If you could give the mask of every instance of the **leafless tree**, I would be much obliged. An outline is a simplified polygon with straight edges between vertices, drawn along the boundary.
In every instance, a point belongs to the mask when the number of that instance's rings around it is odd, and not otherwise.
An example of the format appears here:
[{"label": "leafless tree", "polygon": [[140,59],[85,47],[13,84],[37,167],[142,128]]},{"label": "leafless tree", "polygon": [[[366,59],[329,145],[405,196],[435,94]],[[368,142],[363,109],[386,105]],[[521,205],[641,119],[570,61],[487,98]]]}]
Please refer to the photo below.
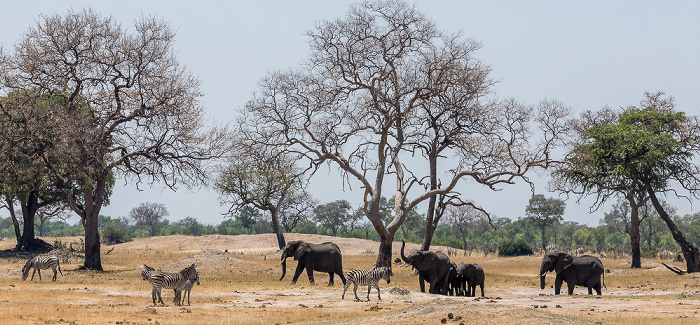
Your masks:
[{"label": "leafless tree", "polygon": [[[345,181],[358,181],[363,191],[364,212],[380,236],[377,265],[390,266],[393,237],[409,212],[420,203],[443,194],[454,203],[461,196],[454,189],[465,178],[495,190],[500,184],[512,184],[518,179],[528,180],[525,174],[534,167],[547,167],[551,161],[550,150],[565,129],[563,122],[569,111],[557,102],[545,102],[537,108],[522,105],[513,100],[488,100],[489,86],[488,69],[471,57],[477,47],[473,41],[464,41],[461,36],[442,33],[433,23],[413,7],[401,1],[382,2],[365,2],[352,6],[344,18],[322,22],[309,33],[312,56],[303,68],[295,71],[273,72],[260,81],[260,89],[245,107],[239,124],[246,137],[260,144],[303,155],[314,168],[328,163],[339,168]],[[385,182],[394,182],[394,218],[385,225],[379,212]],[[430,163],[418,158],[420,152],[428,157],[426,146],[434,138],[445,142],[445,149],[436,148],[434,157],[457,163],[432,168]],[[459,131],[447,140],[442,134],[452,131],[452,124]],[[440,115],[431,126],[430,114]],[[444,180],[431,180],[431,174]],[[441,132],[437,137],[430,132]]]},{"label": "leafless tree", "polygon": [[151,236],[156,236],[156,229],[164,217],[169,216],[169,212],[164,204],[147,202],[139,205],[139,206],[132,209],[129,214],[129,219],[133,220],[137,227],[146,226],[150,228]]},{"label": "leafless tree", "polygon": [[208,172],[206,161],[222,154],[228,134],[223,128],[207,128],[200,103],[199,81],[178,63],[173,47],[175,34],[166,22],[152,17],[142,17],[136,20],[132,30],[123,28],[110,17],[104,17],[88,9],[78,12],[42,16],[34,27],[29,28],[16,45],[13,53],[2,53],[0,71],[3,90],[29,90],[62,98],[53,112],[61,118],[61,137],[51,144],[54,155],[59,156],[59,161],[43,155],[43,161],[57,179],[55,184],[63,190],[71,207],[81,218],[85,231],[85,268],[102,271],[98,225],[98,213],[109,194],[109,184],[119,177],[138,186],[160,182],[173,189],[181,185],[189,187],[206,184]]},{"label": "leafless tree", "polygon": [[467,250],[466,232],[475,225],[477,221],[489,218],[488,214],[481,208],[473,206],[473,204],[466,204],[462,205],[453,205],[446,208],[446,220],[447,224],[457,229],[461,234],[463,245],[463,249]]},{"label": "leafless tree", "polygon": [[314,208],[317,204],[317,201],[312,198],[309,192],[302,189],[301,191],[292,193],[282,204],[279,213],[280,223],[286,232],[292,232],[300,222],[306,221],[312,218]]}]

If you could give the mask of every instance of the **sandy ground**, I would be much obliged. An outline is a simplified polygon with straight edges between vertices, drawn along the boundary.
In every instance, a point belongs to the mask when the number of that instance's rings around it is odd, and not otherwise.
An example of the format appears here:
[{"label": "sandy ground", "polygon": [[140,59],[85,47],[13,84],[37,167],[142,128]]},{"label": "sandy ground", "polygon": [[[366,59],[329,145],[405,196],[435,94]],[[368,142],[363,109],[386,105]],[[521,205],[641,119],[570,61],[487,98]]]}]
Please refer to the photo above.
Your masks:
[{"label": "sandy ground", "polygon": [[[0,292],[6,291],[5,298],[23,290],[66,291],[67,295],[75,293],[81,298],[68,300],[69,307],[82,308],[114,309],[117,318],[129,314],[116,324],[167,324],[174,317],[188,323],[255,324],[286,324],[312,323],[335,324],[505,324],[509,323],[566,324],[659,324],[700,324],[700,275],[675,276],[655,262],[646,262],[641,272],[625,269],[625,262],[606,261],[608,289],[604,289],[602,297],[585,295],[585,288],[577,288],[574,296],[554,295],[551,287],[541,291],[538,286],[520,284],[525,282],[535,284],[537,257],[525,257],[508,260],[504,263],[528,263],[535,266],[531,273],[501,275],[502,281],[520,280],[519,284],[488,284],[489,268],[485,297],[451,297],[418,292],[417,279],[408,268],[397,269],[396,282],[380,284],[382,300],[378,300],[374,288],[368,303],[366,288],[358,288],[359,301],[355,300],[351,285],[343,300],[341,283],[338,278],[334,287],[326,287],[327,275],[318,273],[315,286],[310,286],[304,273],[296,285],[289,284],[295,263],[290,260],[287,279],[279,283],[279,255],[274,234],[231,236],[214,235],[201,237],[173,236],[147,238],[112,246],[105,246],[103,260],[112,271],[94,274],[66,269],[74,266],[64,266],[65,277],[59,279],[60,289],[50,287],[46,279],[50,272],[44,272],[44,282],[17,282],[22,262],[10,260],[0,266]],[[141,280],[136,266],[144,263],[166,270],[178,270],[191,263],[196,263],[202,275],[202,285],[194,288],[191,306],[176,307],[171,301],[172,291],[162,293],[166,306],[151,307],[150,286]],[[379,244],[373,241],[287,233],[286,240],[304,240],[317,243],[331,240],[340,246],[347,264],[372,262]],[[644,279],[649,274],[657,274],[683,283],[666,288]],[[486,265],[501,266],[504,260],[490,255],[479,259]],[[229,273],[232,280],[211,283],[206,280]],[[0,249],[11,248],[14,241],[0,241]],[[286,312],[297,313],[286,322],[280,315]],[[400,244],[394,243],[394,255],[399,256]],[[247,280],[251,273],[265,280]],[[633,280],[629,285],[620,281],[623,276]],[[57,238],[63,241],[78,241],[77,238]],[[407,250],[419,248],[414,244],[407,244]],[[462,260],[473,258],[461,256],[452,258]],[[125,282],[127,290],[117,284],[121,281]],[[43,320],[45,324],[62,322]],[[0,308],[10,301],[2,300]],[[55,238],[43,238],[52,243]],[[43,323],[35,320],[26,323]]]}]

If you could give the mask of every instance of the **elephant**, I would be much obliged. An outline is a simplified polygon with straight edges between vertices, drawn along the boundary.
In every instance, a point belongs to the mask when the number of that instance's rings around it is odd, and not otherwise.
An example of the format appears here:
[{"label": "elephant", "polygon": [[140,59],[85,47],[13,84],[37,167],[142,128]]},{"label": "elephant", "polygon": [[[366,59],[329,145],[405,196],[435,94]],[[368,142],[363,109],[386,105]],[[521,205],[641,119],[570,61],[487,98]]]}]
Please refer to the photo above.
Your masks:
[{"label": "elephant", "polygon": [[292,284],[296,283],[300,275],[305,267],[307,272],[310,284],[314,284],[313,271],[326,272],[330,275],[328,286],[334,285],[334,274],[338,275],[345,285],[346,279],[343,273],[342,266],[342,257],[341,252],[338,246],[331,242],[327,242],[319,244],[308,243],[303,241],[289,241],[283,249],[280,265],[282,265],[282,275],[279,280],[283,279],[286,273],[286,257],[293,256],[298,262],[296,270],[292,280]]},{"label": "elephant", "polygon": [[555,294],[559,295],[564,281],[567,281],[568,290],[568,294],[572,295],[576,285],[588,287],[588,295],[592,294],[592,290],[595,289],[597,294],[601,296],[601,283],[604,288],[604,268],[602,262],[597,258],[593,256],[585,255],[578,257],[574,257],[567,253],[563,252],[552,252],[545,255],[542,260],[541,269],[538,277],[540,277],[541,289],[545,289],[545,278],[547,272],[556,271],[555,286]]},{"label": "elephant", "polygon": [[405,263],[414,267],[419,275],[419,283],[421,292],[425,292],[425,285],[424,281],[430,282],[429,293],[440,294],[446,294],[450,271],[453,264],[447,256],[441,252],[436,252],[413,250],[407,257],[404,252],[405,246],[405,241],[402,241],[401,254],[401,258]]},{"label": "elephant", "polygon": [[472,263],[465,264],[461,262],[457,269],[459,276],[462,278],[463,282],[461,283],[463,291],[467,291],[464,294],[469,297],[474,297],[475,295],[476,286],[480,286],[481,292],[481,296],[484,297],[484,284],[485,276],[483,268],[480,265]]},{"label": "elephant", "polygon": [[[459,267],[452,261],[452,267],[450,273],[448,277],[449,291],[450,296],[454,295],[457,296],[465,296],[464,287],[465,278],[461,275],[459,271]],[[460,266],[464,265],[460,262]]]}]

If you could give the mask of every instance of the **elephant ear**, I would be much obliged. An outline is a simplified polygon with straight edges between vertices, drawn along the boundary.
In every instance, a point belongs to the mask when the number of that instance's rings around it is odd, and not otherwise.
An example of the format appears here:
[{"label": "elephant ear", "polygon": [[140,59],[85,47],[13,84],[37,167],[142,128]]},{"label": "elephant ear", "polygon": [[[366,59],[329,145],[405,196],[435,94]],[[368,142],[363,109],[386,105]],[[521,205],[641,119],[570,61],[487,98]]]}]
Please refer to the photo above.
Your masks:
[{"label": "elephant ear", "polygon": [[309,247],[308,243],[304,242],[300,242],[297,247],[294,254],[294,260],[298,260],[302,258],[306,253],[308,251]]},{"label": "elephant ear", "polygon": [[418,262],[417,265],[416,269],[419,271],[427,271],[433,269],[440,264],[440,262],[437,258],[434,253],[432,254],[429,252],[420,251]]},{"label": "elephant ear", "polygon": [[571,255],[567,254],[561,254],[558,259],[556,265],[556,272],[559,273],[563,272],[563,270],[567,268],[573,264],[573,258]]}]

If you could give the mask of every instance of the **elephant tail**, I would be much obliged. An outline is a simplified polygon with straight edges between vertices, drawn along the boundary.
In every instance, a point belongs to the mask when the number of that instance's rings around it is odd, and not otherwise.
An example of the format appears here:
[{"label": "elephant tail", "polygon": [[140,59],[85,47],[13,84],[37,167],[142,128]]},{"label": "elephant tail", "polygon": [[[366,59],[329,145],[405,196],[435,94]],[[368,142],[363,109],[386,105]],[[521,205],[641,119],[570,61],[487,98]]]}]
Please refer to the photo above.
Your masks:
[{"label": "elephant tail", "polygon": [[604,280],[605,276],[605,269],[602,274],[602,284],[605,289],[607,289],[607,286],[606,288]]}]

